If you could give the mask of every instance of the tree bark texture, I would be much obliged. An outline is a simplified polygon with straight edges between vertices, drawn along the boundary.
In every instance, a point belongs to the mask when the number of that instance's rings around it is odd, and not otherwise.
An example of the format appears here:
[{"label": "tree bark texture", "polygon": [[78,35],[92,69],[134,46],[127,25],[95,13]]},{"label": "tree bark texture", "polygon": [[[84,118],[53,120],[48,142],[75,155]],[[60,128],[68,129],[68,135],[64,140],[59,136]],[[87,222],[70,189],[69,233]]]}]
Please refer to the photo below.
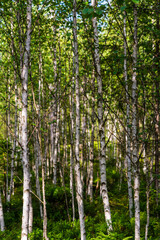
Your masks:
[{"label": "tree bark texture", "polygon": [[31,20],[32,4],[32,0],[28,0],[27,3],[27,24],[26,41],[25,46],[24,61],[21,78],[22,80],[22,122],[21,120],[22,126],[22,150],[23,170],[23,206],[22,221],[22,225],[21,240],[26,240],[28,239],[29,225],[29,210],[30,190],[30,176],[29,163],[28,154],[27,143],[28,139],[27,134],[27,110],[28,90],[28,78],[29,58],[30,52],[31,32]]},{"label": "tree bark texture", "polygon": [[[98,111],[99,130],[100,142],[100,170],[101,186],[102,200],[103,200],[105,219],[108,227],[108,231],[110,231],[113,229],[112,226],[111,214],[109,202],[108,192],[107,188],[106,171],[106,152],[105,135],[103,123],[103,97],[102,84],[101,69],[100,65],[99,48],[98,30],[97,27],[97,18],[96,17],[92,18],[92,19],[94,35],[94,46],[95,50],[94,55],[96,70],[97,77],[98,91],[98,107],[97,105]],[[96,7],[96,1],[94,0],[92,0],[92,6],[95,7]]]},{"label": "tree bark texture", "polygon": [[1,196],[1,191],[0,194],[0,225],[1,231],[5,231],[5,226],[4,219],[3,208]]},{"label": "tree bark texture", "polygon": [[131,138],[130,120],[130,111],[129,94],[128,82],[127,69],[127,44],[126,23],[126,11],[124,11],[124,48],[124,77],[126,89],[126,104],[127,102],[126,111],[126,122],[127,126],[126,141],[126,154],[127,172],[128,192],[129,206],[129,213],[131,219],[133,216],[133,199],[132,188],[132,184],[131,161],[131,143],[130,136]]},{"label": "tree bark texture", "polygon": [[76,192],[78,205],[78,209],[80,222],[81,240],[85,240],[86,239],[85,224],[84,207],[83,200],[83,189],[81,180],[80,169],[79,149],[80,139],[80,105],[79,86],[79,67],[78,50],[77,31],[77,26],[76,11],[77,5],[76,0],[73,0],[73,36],[74,48],[75,68],[75,74],[76,102],[76,122],[75,145],[75,166],[76,186]]},{"label": "tree bark texture", "polygon": [[138,6],[134,5],[134,37],[133,56],[133,65],[132,84],[132,134],[133,150],[133,154],[134,174],[134,195],[135,215],[135,240],[140,240],[140,211],[139,192],[140,185],[139,172],[139,163],[138,152],[137,133],[137,71],[137,50],[138,46],[137,29],[138,25],[137,24],[138,19],[137,16],[137,7]]}]

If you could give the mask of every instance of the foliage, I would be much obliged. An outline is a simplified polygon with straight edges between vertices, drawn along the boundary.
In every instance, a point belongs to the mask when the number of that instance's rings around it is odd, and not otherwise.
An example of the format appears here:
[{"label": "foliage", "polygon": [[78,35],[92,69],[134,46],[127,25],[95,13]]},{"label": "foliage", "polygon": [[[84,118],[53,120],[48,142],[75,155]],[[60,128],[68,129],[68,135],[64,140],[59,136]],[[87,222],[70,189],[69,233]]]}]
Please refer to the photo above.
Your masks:
[{"label": "foliage", "polygon": [[[132,124],[130,115],[130,124],[126,127],[126,105],[130,104],[130,114],[132,114],[132,73],[134,35],[134,18],[133,9],[136,5],[138,12],[138,57],[136,69],[137,77],[137,111],[138,127],[137,138],[139,151],[140,179],[140,202],[141,238],[144,239],[147,216],[146,211],[146,189],[149,184],[149,193],[150,209],[149,240],[159,240],[160,224],[157,217],[160,213],[160,207],[155,202],[157,195],[154,179],[159,179],[159,173],[155,172],[156,166],[155,153],[156,137],[156,128],[158,124],[160,100],[159,93],[159,78],[160,74],[159,65],[159,44],[160,35],[158,1],[144,0],[126,0],[97,1],[97,6],[93,8],[88,1],[77,0],[77,25],[79,64],[80,102],[81,121],[80,138],[80,158],[84,157],[80,167],[84,172],[84,198],[85,218],[87,239],[134,240],[134,233],[135,217],[129,219],[126,168],[126,145],[127,127],[132,131]],[[67,207],[72,220],[72,203],[69,183],[71,162],[69,157],[71,144],[70,96],[73,90],[73,111],[75,120],[76,107],[74,100],[75,96],[73,44],[74,40],[72,33],[73,23],[72,17],[73,1],[49,0],[33,0],[31,47],[28,86],[28,140],[29,157],[32,177],[31,181],[32,191],[36,193],[35,161],[37,156],[35,152],[35,139],[38,128],[37,119],[42,140],[42,153],[48,162],[51,157],[51,143],[50,139],[51,129],[58,121],[50,117],[60,102],[59,150],[57,168],[58,178],[56,187],[52,182],[53,176],[51,162],[49,162],[50,171],[46,179],[46,194],[48,225],[48,236],[50,240],[55,239],[80,239],[80,234],[77,205],[75,197],[76,217],[74,223],[68,219]],[[23,53],[26,39],[26,9],[27,1],[1,0],[0,5],[0,83],[0,186],[5,191],[10,181],[11,159],[13,144],[16,107],[15,92],[16,84],[18,88],[17,112],[18,120],[18,133],[15,158],[16,159],[14,181],[15,190],[10,203],[6,202],[6,195],[2,197],[5,221],[5,232],[0,232],[0,239],[9,240],[20,239],[22,211],[22,188],[23,174],[22,170],[20,134],[21,94],[21,79],[20,74],[21,46]],[[100,148],[98,127],[97,102],[101,97],[103,98],[104,124],[106,139],[106,151],[107,185],[112,215],[113,227],[114,231],[108,234],[104,217],[103,204],[100,195],[99,157]],[[93,17],[97,19],[98,25],[99,46],[101,67],[103,97],[98,94],[97,70],[95,66],[94,53],[95,49],[92,22]],[[91,145],[92,124],[94,128],[94,180],[93,187],[94,191],[93,202],[90,202],[87,192],[87,178]],[[33,231],[30,235],[30,240],[42,239],[43,222],[40,217],[39,200],[32,194],[34,214]],[[127,43],[127,64],[128,84],[124,81],[124,41]],[[148,176],[143,170],[145,159],[143,155],[145,151],[149,171]],[[39,162],[39,172],[40,188],[42,184],[41,173],[42,167]],[[127,36],[124,40],[124,20],[125,15]],[[85,135],[82,129],[83,125],[87,125]],[[125,100],[127,90],[129,94],[129,101]],[[74,196],[76,197],[75,182],[74,184]],[[91,113],[94,105],[93,117]],[[65,153],[65,140],[67,145]],[[55,57],[57,64],[55,68]],[[39,81],[42,80],[41,87]],[[82,122],[86,116],[86,121]]]}]

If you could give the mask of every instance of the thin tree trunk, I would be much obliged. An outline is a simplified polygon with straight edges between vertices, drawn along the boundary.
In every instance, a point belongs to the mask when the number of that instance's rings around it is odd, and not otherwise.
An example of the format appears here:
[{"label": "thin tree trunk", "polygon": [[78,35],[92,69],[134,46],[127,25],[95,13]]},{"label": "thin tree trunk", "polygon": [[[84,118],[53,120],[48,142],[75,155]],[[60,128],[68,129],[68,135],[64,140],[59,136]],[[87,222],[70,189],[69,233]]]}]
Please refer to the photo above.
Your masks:
[{"label": "thin tree trunk", "polygon": [[[39,199],[41,200],[41,192],[40,188],[39,173],[39,166],[41,162],[41,158],[40,149],[39,141],[37,132],[35,132],[34,136],[33,134],[34,147],[34,151],[35,165],[33,170],[35,171],[36,183],[36,193]],[[33,113],[32,121],[35,122],[36,122],[37,127],[40,132],[40,126],[39,128],[40,122],[39,109],[36,104],[34,90],[32,85],[32,93],[34,105],[36,111],[35,112],[36,116],[34,119],[34,110],[32,105],[32,115]],[[40,207],[40,215],[42,219],[43,217],[43,212],[42,205],[41,201],[39,201]]]},{"label": "thin tree trunk", "polygon": [[45,143],[46,143],[45,146],[44,154],[45,166],[45,177],[48,178],[49,176],[49,165],[48,150],[48,135],[44,137]]},{"label": "thin tree trunk", "polygon": [[78,207],[80,222],[81,240],[85,240],[86,238],[84,210],[83,197],[83,189],[81,180],[80,169],[79,149],[80,139],[80,105],[79,86],[79,67],[78,50],[77,31],[77,23],[76,14],[77,4],[76,0],[73,0],[73,36],[74,48],[75,68],[75,78],[76,98],[76,125],[75,144],[75,165],[76,185],[76,191],[77,197]]},{"label": "thin tree trunk", "polygon": [[[160,86],[159,81],[160,71],[159,67],[160,59],[160,51],[159,46],[160,42],[159,38],[155,37],[157,38],[156,43],[156,52],[155,56],[156,64],[156,68],[155,70],[157,73],[155,77],[155,94],[156,98],[155,111],[155,178],[156,196],[156,203],[158,208],[159,203],[160,185],[159,174],[160,166],[159,168],[160,160],[160,141],[159,137],[160,133],[160,117],[159,113],[160,103],[160,90],[159,92]],[[156,11],[156,29],[159,33],[160,29],[159,15],[160,7],[160,1],[158,0],[157,0]],[[157,216],[159,219],[159,216],[157,212]]]},{"label": "thin tree trunk", "polygon": [[73,101],[74,95],[72,89],[71,90],[69,99],[70,103],[70,144],[71,142],[70,151],[70,190],[72,197],[72,206],[73,222],[75,219],[75,211],[74,194],[74,152],[73,147],[74,149],[73,133],[74,125],[73,110],[74,112],[73,107]]},{"label": "thin tree trunk", "polygon": [[40,147],[40,152],[42,164],[42,186],[43,202],[43,237],[45,240],[49,240],[47,236],[47,213],[46,204],[45,189],[45,164],[43,155],[42,150],[42,146],[41,139],[39,131],[38,132],[38,136]]},{"label": "thin tree trunk", "polygon": [[6,175],[6,185],[5,192],[6,190],[5,195],[6,199],[8,202],[9,188],[9,177],[8,179],[9,171],[8,173],[9,169],[9,150],[11,142],[10,129],[10,97],[11,99],[10,92],[10,78],[9,80],[8,75],[11,73],[9,72],[8,74],[8,68],[7,71],[7,80],[6,89],[6,93],[8,96],[8,98],[6,98],[6,107],[7,105],[6,114],[6,123],[7,129],[6,127],[7,139],[7,158]]},{"label": "thin tree trunk", "polygon": [[139,172],[139,163],[138,152],[137,133],[137,77],[136,68],[137,70],[136,64],[137,66],[137,48],[138,44],[137,33],[137,7],[138,6],[134,5],[134,37],[133,56],[133,65],[132,84],[132,132],[133,150],[133,154],[134,174],[134,195],[135,215],[135,240],[140,240],[140,211],[139,192],[140,185]]},{"label": "thin tree trunk", "polygon": [[[40,200],[41,198],[41,192],[40,188],[39,175],[39,162],[41,162],[40,148],[37,134],[36,133],[35,142],[35,160],[36,158],[35,163],[36,174],[35,172],[36,178],[36,191],[37,195],[39,198]],[[40,215],[42,219],[43,217],[43,213],[42,204],[39,200],[40,208]]]},{"label": "thin tree trunk", "polygon": [[87,165],[87,159],[86,152],[87,154],[86,143],[87,143],[86,134],[87,120],[85,110],[86,112],[87,107],[85,93],[86,95],[85,91],[86,85],[85,87],[86,79],[84,79],[82,85],[83,83],[82,91],[83,107],[82,124],[82,145],[81,162],[81,179],[83,188],[84,188],[84,184],[85,170],[85,165]]},{"label": "thin tree trunk", "polygon": [[[17,137],[17,116],[18,100],[18,95],[17,80],[16,67],[16,63],[14,59],[13,63],[14,67],[14,74],[15,90],[15,116],[14,129],[14,133],[13,144],[11,158],[11,171],[10,186],[8,194],[8,198],[7,199],[9,203],[10,201],[12,192],[14,192],[14,172],[15,156],[16,147]],[[12,42],[11,46],[12,52],[12,56],[14,56],[14,51],[13,34],[13,20],[11,23],[11,28]]]},{"label": "thin tree trunk", "polygon": [[[70,190],[72,197],[72,206],[73,222],[75,219],[75,209],[74,192],[74,73],[73,75],[73,82],[70,91],[69,101],[70,105],[70,145],[71,143],[70,148]],[[73,58],[73,74],[74,72],[75,63],[74,60],[74,56]]]},{"label": "thin tree trunk", "polygon": [[127,42],[126,25],[126,11],[124,11],[124,78],[126,86],[126,100],[127,104],[126,111],[126,123],[127,127],[126,140],[126,154],[127,172],[127,176],[128,190],[129,208],[129,214],[131,219],[133,216],[133,202],[132,185],[132,181],[131,164],[131,146],[130,137],[131,133],[130,126],[130,112],[129,95],[128,81],[127,70],[127,45],[126,40]]},{"label": "thin tree trunk", "polygon": [[[146,209],[147,217],[147,221],[145,229],[145,240],[149,239],[148,238],[148,231],[150,219],[150,209],[149,205],[150,191],[150,185],[149,170],[149,165],[147,160],[146,163],[147,161],[146,172],[146,199],[147,197],[146,202]],[[146,157],[145,155],[144,157]]]},{"label": "thin tree trunk", "polygon": [[[17,5],[18,9],[17,14],[18,33],[19,43],[19,47],[20,63],[19,61],[20,67],[20,76],[22,76],[23,65],[23,61],[24,49],[22,45],[23,44],[22,35],[22,30],[21,21],[22,23],[21,14],[21,9],[20,4],[21,6],[20,0],[17,0]],[[19,111],[19,118],[18,131],[19,137],[19,141],[22,145],[22,111]],[[21,109],[22,109],[22,102],[20,97],[18,99],[18,108]],[[19,86],[18,91],[18,96],[22,96],[21,95],[21,89]],[[22,151],[20,154],[20,158],[22,161]]]},{"label": "thin tree trunk", "polygon": [[[109,202],[108,192],[107,188],[106,171],[106,152],[105,135],[103,123],[103,99],[102,84],[101,69],[100,65],[99,48],[99,43],[97,25],[97,19],[96,17],[92,18],[92,19],[94,34],[94,40],[95,54],[94,52],[95,63],[97,76],[98,92],[98,107],[97,105],[98,111],[99,128],[100,144],[100,169],[101,187],[102,197],[104,208],[105,219],[108,226],[108,232],[112,231],[112,224],[110,207]],[[94,0],[92,0],[92,5],[95,9],[96,5],[96,1]]]},{"label": "thin tree trunk", "polygon": [[31,32],[31,20],[32,4],[32,0],[28,0],[27,5],[27,25],[26,40],[24,57],[24,61],[21,78],[22,78],[22,129],[22,150],[23,170],[23,206],[22,221],[22,225],[21,240],[26,240],[28,239],[29,225],[29,210],[30,190],[30,176],[29,163],[28,154],[27,143],[28,139],[27,134],[27,107],[28,93],[27,95],[28,87],[28,78],[29,58],[30,52]]},{"label": "thin tree trunk", "polygon": [[54,93],[55,97],[54,102],[55,100],[54,106],[55,120],[55,140],[54,145],[53,162],[53,184],[56,185],[57,181],[57,158],[58,150],[59,132],[59,104],[58,95],[59,97],[58,91],[59,91],[58,87],[58,83],[57,64],[57,57],[56,40],[56,28],[57,27],[53,26],[53,45],[53,49],[54,57],[53,61],[54,75]]},{"label": "thin tree trunk", "polygon": [[[6,166],[7,164],[6,168],[6,172],[5,187],[5,192],[4,190],[5,194],[5,198],[7,202],[8,200],[8,181],[9,183],[8,179],[8,175],[9,163],[9,129],[8,125],[9,127],[8,118],[8,110],[6,110],[6,127],[7,125],[6,129],[7,141],[7,161]],[[8,109],[7,102],[6,104],[6,105]]]},{"label": "thin tree trunk", "polygon": [[92,98],[92,105],[91,122],[91,142],[90,147],[89,164],[89,178],[88,191],[88,195],[90,196],[90,200],[92,203],[93,199],[93,173],[94,163],[93,165],[94,161],[94,143],[95,127],[95,100],[94,96],[95,92],[95,72],[93,69],[92,84],[92,88],[93,86],[92,93],[93,93]]},{"label": "thin tree trunk", "polygon": [[54,151],[53,166],[53,184],[56,185],[57,181],[57,163],[58,153],[58,149],[59,133],[59,129],[60,115],[59,116],[60,110],[60,105],[58,102],[57,111],[57,119],[56,126],[55,141]]},{"label": "thin tree trunk", "polygon": [[14,133],[13,145],[11,157],[11,174],[10,183],[10,187],[8,195],[8,202],[10,202],[11,196],[12,192],[13,194],[14,188],[14,171],[15,155],[16,148],[17,134],[17,101],[18,95],[17,88],[16,75],[14,76],[15,78],[15,112]]},{"label": "thin tree trunk", "polygon": [[93,172],[94,164],[93,166],[94,160],[94,130],[95,126],[94,125],[94,107],[92,111],[92,115],[91,119],[92,117],[91,123],[92,121],[91,125],[92,123],[91,128],[91,142],[90,149],[89,164],[89,181],[88,190],[88,194],[90,197],[90,201],[93,202]]},{"label": "thin tree trunk", "polygon": [[5,225],[4,221],[3,208],[1,196],[1,190],[0,193],[0,223],[1,231],[5,231]]},{"label": "thin tree trunk", "polygon": [[[29,233],[33,232],[32,231],[33,225],[33,211],[32,200],[32,196],[31,192],[30,192],[30,196],[29,207]],[[31,183],[30,185],[30,191],[31,191]]]}]

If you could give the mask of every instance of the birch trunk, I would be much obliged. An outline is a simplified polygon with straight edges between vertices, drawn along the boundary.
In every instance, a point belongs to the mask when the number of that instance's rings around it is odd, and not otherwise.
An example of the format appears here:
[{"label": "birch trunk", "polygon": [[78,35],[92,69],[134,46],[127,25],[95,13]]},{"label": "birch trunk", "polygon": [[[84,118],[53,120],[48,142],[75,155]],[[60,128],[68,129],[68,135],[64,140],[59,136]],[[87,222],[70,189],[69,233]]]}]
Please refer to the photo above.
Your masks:
[{"label": "birch trunk", "polygon": [[54,85],[55,89],[54,90],[55,94],[55,98],[54,109],[56,122],[55,125],[55,140],[54,144],[53,161],[53,184],[56,185],[57,181],[57,159],[58,149],[59,131],[59,106],[58,93],[57,95],[58,89],[58,85],[57,80],[58,82],[57,65],[57,57],[56,40],[56,28],[57,27],[53,26],[53,38],[54,44],[53,49],[54,57],[53,61],[54,75]]},{"label": "birch trunk", "polygon": [[8,195],[8,202],[10,202],[11,196],[12,192],[13,194],[14,188],[14,172],[15,156],[16,147],[17,135],[17,104],[18,106],[17,102],[18,94],[17,88],[16,75],[14,72],[15,84],[15,112],[14,133],[13,145],[11,157],[11,172],[10,183],[10,187]]},{"label": "birch trunk", "polygon": [[[36,191],[37,195],[39,198],[40,200],[41,198],[41,192],[40,188],[39,175],[39,162],[41,162],[40,149],[38,138],[37,134],[36,133],[35,142],[35,150],[36,156],[35,154],[36,159],[35,162],[36,174],[35,172],[36,178]],[[43,217],[43,213],[42,204],[39,200],[40,208],[40,215],[42,219]]]},{"label": "birch trunk", "polygon": [[92,96],[92,104],[91,121],[91,142],[90,146],[89,163],[89,178],[88,191],[88,195],[90,196],[90,200],[92,203],[93,199],[93,170],[94,164],[93,166],[94,160],[94,143],[95,127],[95,100],[94,96],[95,90],[95,71],[93,71],[92,82],[93,89],[92,90],[93,95]]},{"label": "birch trunk", "polygon": [[54,132],[55,128],[54,126],[55,124],[53,122],[55,119],[54,114],[55,113],[51,112],[49,117],[51,122],[53,123],[51,123],[50,128],[50,175],[52,172],[53,166],[54,152],[54,141],[55,143]]},{"label": "birch trunk", "polygon": [[87,140],[86,134],[87,122],[86,114],[85,112],[87,108],[85,93],[86,89],[85,91],[86,85],[85,87],[86,79],[84,79],[82,83],[83,85],[81,92],[82,92],[83,109],[82,122],[82,135],[81,133],[82,139],[82,145],[81,162],[81,179],[83,188],[84,188],[84,184],[85,170],[85,165],[87,165],[87,155],[86,157],[87,150],[86,146]]},{"label": "birch trunk", "polygon": [[30,178],[29,161],[28,157],[27,140],[28,142],[27,133],[27,106],[28,92],[27,94],[28,88],[28,78],[29,58],[30,51],[31,33],[31,20],[32,4],[32,0],[28,0],[27,5],[27,24],[26,41],[25,46],[24,61],[21,78],[22,80],[22,131],[22,150],[23,170],[23,206],[22,221],[22,225],[21,240],[27,240],[28,238],[29,224],[29,210],[30,190]]},{"label": "birch trunk", "polygon": [[42,186],[43,202],[43,237],[45,240],[49,240],[47,236],[47,213],[46,204],[45,189],[45,163],[42,151],[42,146],[41,139],[39,131],[38,132],[38,138],[40,146],[40,152],[42,164]]},{"label": "birch trunk", "polygon": [[90,201],[93,202],[93,170],[94,164],[93,166],[94,160],[94,128],[95,130],[94,121],[94,106],[92,111],[92,115],[91,119],[92,117],[91,123],[92,121],[91,125],[92,123],[91,128],[91,142],[90,149],[89,164],[89,181],[88,190],[88,194],[90,197]]},{"label": "birch trunk", "polygon": [[[22,42],[23,42],[22,37],[22,30],[21,21],[22,23],[20,8],[21,10],[20,3],[21,5],[20,0],[17,0],[17,5],[18,9],[17,14],[18,33],[19,43],[19,47],[20,63],[20,76],[22,76],[23,64],[24,59],[23,61],[24,50]],[[22,143],[22,111],[19,111],[19,121],[18,128],[19,142]],[[18,108],[21,109],[22,109],[22,102],[20,97],[18,99]],[[22,92],[21,94],[21,89],[19,86],[18,91],[18,96],[20,96],[21,96]],[[20,152],[20,158],[22,161],[22,152]]]},{"label": "birch trunk", "polygon": [[[17,130],[17,109],[18,93],[17,87],[16,70],[16,63],[17,62],[13,61],[14,69],[14,73],[15,89],[15,116],[14,129],[14,133],[13,144],[11,156],[11,172],[10,183],[10,187],[8,192],[7,201],[10,202],[12,192],[14,191],[14,183],[13,179],[14,175],[14,162],[16,146]],[[11,21],[11,34],[13,38],[13,21]],[[12,56],[14,56],[14,54],[13,39],[12,42],[11,46],[12,52]]]},{"label": "birch trunk", "polygon": [[[41,194],[39,178],[39,166],[41,162],[40,146],[38,136],[37,130],[33,136],[34,144],[34,153],[35,161],[35,165],[33,170],[35,171],[36,183],[36,193],[39,199],[41,200]],[[39,132],[39,128],[40,122],[39,109],[36,104],[34,91],[33,89],[33,85],[32,87],[32,93],[34,105],[36,112],[35,110],[36,117],[34,117],[34,113],[33,104],[32,106],[33,122],[36,122],[36,124]],[[42,219],[43,217],[43,212],[42,205],[41,201],[39,201],[40,207],[40,215]]]},{"label": "birch trunk", "polygon": [[76,185],[76,190],[78,206],[78,210],[79,214],[80,222],[81,240],[85,240],[86,238],[85,225],[84,212],[83,195],[83,191],[80,173],[80,163],[79,154],[80,134],[80,106],[79,87],[79,67],[78,50],[77,31],[77,25],[76,12],[77,4],[76,0],[73,0],[73,36],[74,48],[75,68],[75,78],[76,98],[76,124],[75,145],[75,165]]},{"label": "birch trunk", "polygon": [[46,135],[44,139],[46,144],[45,147],[44,157],[45,163],[45,177],[48,178],[49,176],[49,164],[48,149],[48,134],[47,137]]},{"label": "birch trunk", "polygon": [[70,104],[70,140],[71,144],[70,149],[70,190],[72,197],[72,206],[73,222],[75,219],[75,211],[74,194],[74,151],[73,149],[74,145],[73,136],[74,124],[73,111],[74,113],[73,106],[73,97],[74,95],[72,90],[71,89],[70,98],[69,96]]},{"label": "birch trunk", "polygon": [[[160,41],[158,37],[156,40],[156,51],[155,55],[156,63],[156,68],[155,70],[157,73],[155,77],[155,94],[156,98],[155,111],[155,178],[156,196],[156,203],[158,208],[159,203],[160,185],[159,177],[159,173],[160,167],[159,169],[160,159],[160,144],[159,140],[160,130],[160,117],[159,113],[160,103],[160,94],[159,90],[160,88],[159,79],[160,71],[159,66],[160,60],[160,51],[159,47]],[[156,8],[156,29],[159,33],[160,29],[159,14],[160,5],[160,1],[158,0],[157,0],[155,8]],[[157,216],[159,219],[159,215],[157,212]]]},{"label": "birch trunk", "polygon": [[59,133],[59,126],[60,118],[59,114],[60,110],[60,106],[58,102],[57,111],[57,119],[56,126],[55,141],[54,151],[53,166],[53,184],[56,185],[57,183],[57,165],[58,149]]},{"label": "birch trunk", "polygon": [[129,214],[131,219],[133,216],[133,202],[132,185],[132,181],[131,164],[131,144],[130,139],[131,131],[129,126],[130,124],[130,112],[129,95],[128,81],[127,70],[127,44],[126,23],[126,11],[124,11],[124,77],[126,89],[126,100],[127,104],[126,111],[126,122],[127,126],[126,141],[126,154],[127,172],[127,176],[128,190],[129,208]]},{"label": "birch trunk", "polygon": [[140,185],[139,174],[139,165],[138,152],[137,133],[137,76],[136,70],[138,69],[136,68],[137,62],[137,49],[138,45],[137,32],[137,7],[138,6],[134,5],[134,37],[133,56],[133,65],[132,84],[132,132],[133,150],[133,154],[134,174],[134,195],[135,215],[135,240],[140,240],[140,211],[139,192]]},{"label": "birch trunk", "polygon": [[[99,48],[98,30],[97,27],[97,19],[96,17],[92,18],[92,19],[94,34],[94,44],[95,50],[94,54],[96,70],[97,75],[98,93],[98,107],[97,105],[98,111],[99,128],[100,144],[100,169],[101,187],[102,197],[104,208],[105,219],[108,226],[108,232],[112,231],[112,224],[110,207],[109,202],[108,192],[107,188],[106,171],[106,152],[105,135],[103,123],[103,97],[102,84],[101,69],[100,65]],[[95,9],[96,5],[96,1],[94,0],[92,0],[92,5]]]},{"label": "birch trunk", "polygon": [[[148,233],[150,218],[150,209],[149,205],[150,191],[150,184],[149,169],[149,163],[146,159],[146,206],[147,220],[145,230],[145,240],[148,240]],[[145,154],[144,157],[145,158],[146,158]]]},{"label": "birch trunk", "polygon": [[[5,198],[8,202],[9,188],[9,180],[8,175],[9,171],[8,173],[9,167],[9,150],[11,142],[10,125],[11,120],[10,117],[10,102],[11,94],[10,83],[10,79],[8,79],[8,76],[7,77],[6,90],[6,94],[8,97],[6,99],[6,107],[7,105],[6,114],[6,124],[7,128],[6,126],[7,140],[7,158],[6,175],[6,185],[5,194]],[[10,75],[10,70],[9,73],[7,68],[7,75],[8,75]]]},{"label": "birch trunk", "polygon": [[[73,78],[73,84],[70,91],[69,101],[70,103],[70,144],[71,142],[70,150],[70,190],[72,197],[72,206],[73,222],[75,219],[75,210],[74,193],[74,113],[73,115],[74,111],[74,75]],[[73,69],[74,67],[74,57],[73,59]]]},{"label": "birch trunk", "polygon": [[[6,110],[6,127],[7,143],[7,160],[6,173],[6,177],[5,181],[6,179],[5,186],[6,184],[5,189],[4,193],[5,191],[5,198],[8,202],[8,181],[9,183],[8,179],[8,175],[9,163],[9,126],[8,111],[10,110]],[[8,86],[7,87],[6,85],[6,96],[7,94],[9,95],[10,95],[10,92],[9,94],[7,92]],[[8,99],[5,100],[8,100],[8,102],[10,97],[8,96]],[[6,104],[7,108],[9,108],[7,105],[7,101]],[[8,85],[8,80],[7,82],[7,86]]]},{"label": "birch trunk", "polygon": [[[32,196],[31,192],[30,193],[29,207],[29,233],[33,232],[32,231],[33,223],[33,211],[32,200]],[[30,185],[30,190],[31,190],[31,183]]]},{"label": "birch trunk", "polygon": [[0,223],[1,231],[5,231],[5,225],[4,221],[3,208],[1,196],[1,190],[0,193]]}]

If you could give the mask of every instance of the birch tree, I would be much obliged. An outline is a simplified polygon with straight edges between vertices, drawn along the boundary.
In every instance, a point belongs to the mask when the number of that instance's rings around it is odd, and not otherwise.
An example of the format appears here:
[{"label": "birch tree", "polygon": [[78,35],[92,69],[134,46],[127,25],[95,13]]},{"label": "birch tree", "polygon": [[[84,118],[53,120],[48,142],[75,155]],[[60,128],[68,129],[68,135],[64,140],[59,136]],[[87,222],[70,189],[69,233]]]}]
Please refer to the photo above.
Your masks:
[{"label": "birch tree", "polygon": [[[97,19],[98,18],[94,17],[92,19],[94,35],[94,56],[96,71],[97,76],[98,92],[98,103],[97,103],[99,127],[100,145],[100,171],[101,185],[101,189],[102,197],[104,208],[105,219],[108,226],[108,231],[112,231],[112,224],[110,207],[107,187],[106,172],[106,147],[105,138],[103,114],[103,96],[102,83],[101,70],[100,61],[99,46],[99,42],[97,24]],[[92,0],[91,2],[93,7],[95,8],[96,6],[96,0]]]},{"label": "birch tree", "polygon": [[31,24],[32,14],[31,16],[32,8],[32,0],[28,0],[27,3],[27,24],[26,39],[24,56],[24,60],[21,77],[22,81],[22,132],[22,150],[23,170],[23,206],[22,221],[22,225],[21,240],[26,240],[28,239],[29,225],[29,211],[30,191],[30,172],[29,167],[28,150],[27,143],[28,139],[27,134],[27,106],[28,92],[27,94],[28,88],[28,79],[29,59],[30,52],[31,34]]},{"label": "birch tree", "polygon": [[75,69],[75,81],[76,101],[76,119],[75,124],[76,124],[75,143],[75,166],[76,186],[76,192],[78,205],[78,209],[80,222],[81,240],[85,240],[86,239],[85,224],[84,213],[83,194],[83,188],[81,180],[80,169],[79,149],[80,139],[80,98],[79,94],[80,90],[79,83],[79,61],[78,50],[77,31],[77,21],[76,16],[77,4],[76,0],[73,0],[73,42],[74,46],[73,47],[74,51]]},{"label": "birch tree", "polygon": [[133,202],[132,185],[132,181],[131,164],[131,143],[130,139],[131,135],[130,122],[130,115],[129,90],[128,83],[127,66],[127,41],[126,24],[126,11],[124,11],[124,26],[123,30],[124,38],[124,77],[126,89],[126,102],[127,106],[126,107],[126,123],[127,127],[126,140],[126,154],[127,172],[128,191],[129,207],[129,213],[131,219],[133,215]]},{"label": "birch tree", "polygon": [[137,51],[138,45],[137,30],[138,24],[137,11],[137,7],[134,3],[134,36],[133,55],[133,65],[132,84],[132,134],[133,150],[133,154],[134,174],[134,195],[135,215],[135,240],[140,240],[140,211],[139,192],[140,185],[139,174],[139,163],[138,152],[137,133],[137,87]]},{"label": "birch tree", "polygon": [[5,226],[4,219],[3,208],[1,196],[1,190],[0,193],[0,225],[1,231],[5,231]]}]

